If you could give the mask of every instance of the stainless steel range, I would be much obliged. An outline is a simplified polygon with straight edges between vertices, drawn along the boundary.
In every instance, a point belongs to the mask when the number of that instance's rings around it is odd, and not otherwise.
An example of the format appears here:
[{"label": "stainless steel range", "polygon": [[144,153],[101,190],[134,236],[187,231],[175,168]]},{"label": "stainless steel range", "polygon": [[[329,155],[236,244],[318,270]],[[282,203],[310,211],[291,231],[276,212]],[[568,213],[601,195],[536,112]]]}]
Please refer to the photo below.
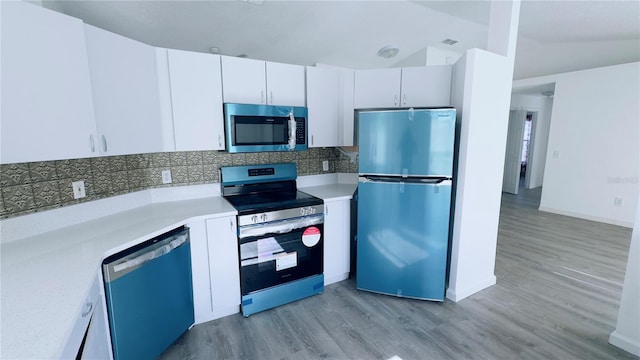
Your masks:
[{"label": "stainless steel range", "polygon": [[283,164],[257,165],[226,167],[220,168],[222,196],[238,210],[238,240],[240,259],[240,274],[242,299],[241,306],[243,315],[248,316],[252,314],[313,295],[321,293],[324,289],[323,260],[324,208],[322,200],[298,190],[296,184],[297,173],[295,163]]}]

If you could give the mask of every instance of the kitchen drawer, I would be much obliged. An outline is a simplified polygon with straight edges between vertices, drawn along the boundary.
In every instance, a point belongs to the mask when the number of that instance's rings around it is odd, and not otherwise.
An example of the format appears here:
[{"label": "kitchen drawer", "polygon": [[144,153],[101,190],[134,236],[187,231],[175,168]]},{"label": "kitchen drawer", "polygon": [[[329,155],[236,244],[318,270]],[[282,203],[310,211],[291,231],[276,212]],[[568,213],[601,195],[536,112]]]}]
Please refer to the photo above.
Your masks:
[{"label": "kitchen drawer", "polygon": [[80,308],[77,313],[76,320],[67,337],[65,342],[62,346],[61,352],[59,358],[64,359],[75,359],[87,329],[94,310],[97,306],[100,294],[101,283],[100,278],[97,274],[90,287]]}]

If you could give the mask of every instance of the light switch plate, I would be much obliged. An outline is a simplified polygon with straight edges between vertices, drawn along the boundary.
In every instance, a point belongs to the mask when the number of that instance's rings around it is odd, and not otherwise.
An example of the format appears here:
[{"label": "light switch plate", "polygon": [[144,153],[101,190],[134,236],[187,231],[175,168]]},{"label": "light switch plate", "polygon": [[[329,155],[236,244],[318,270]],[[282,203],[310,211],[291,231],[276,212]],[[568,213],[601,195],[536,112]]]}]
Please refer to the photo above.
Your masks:
[{"label": "light switch plate", "polygon": [[324,160],[322,163],[322,170],[325,171],[329,171],[329,164],[328,160]]},{"label": "light switch plate", "polygon": [[77,199],[86,197],[85,185],[83,180],[78,181],[72,182],[72,186],[74,195],[74,199]]},{"label": "light switch plate", "polygon": [[162,183],[164,184],[168,184],[172,183],[171,172],[171,170],[163,170],[162,173]]}]

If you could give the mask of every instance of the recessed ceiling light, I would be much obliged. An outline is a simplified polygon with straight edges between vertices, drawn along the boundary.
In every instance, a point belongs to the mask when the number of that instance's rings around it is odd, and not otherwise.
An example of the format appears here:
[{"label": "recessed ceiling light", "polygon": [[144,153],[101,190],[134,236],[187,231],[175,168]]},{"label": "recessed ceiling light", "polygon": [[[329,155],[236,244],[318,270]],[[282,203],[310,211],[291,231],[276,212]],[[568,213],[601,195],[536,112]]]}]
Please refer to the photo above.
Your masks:
[{"label": "recessed ceiling light", "polygon": [[210,53],[215,54],[220,54],[220,48],[214,46],[209,48]]},{"label": "recessed ceiling light", "polygon": [[449,45],[453,45],[457,43],[459,41],[451,39],[448,38],[441,41],[443,44]]},{"label": "recessed ceiling light", "polygon": [[394,57],[398,54],[399,50],[396,46],[388,45],[383,47],[378,51],[377,55],[384,58],[390,58]]}]

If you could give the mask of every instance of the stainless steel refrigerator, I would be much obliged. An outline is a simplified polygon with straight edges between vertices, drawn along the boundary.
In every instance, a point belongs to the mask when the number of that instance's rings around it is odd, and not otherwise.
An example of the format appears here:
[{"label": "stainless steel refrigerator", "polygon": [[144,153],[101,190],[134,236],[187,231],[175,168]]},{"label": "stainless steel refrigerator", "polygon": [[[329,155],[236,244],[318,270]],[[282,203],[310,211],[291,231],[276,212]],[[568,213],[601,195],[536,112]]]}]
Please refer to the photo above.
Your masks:
[{"label": "stainless steel refrigerator", "polygon": [[455,108],[440,109],[422,109],[359,111],[358,116],[359,167],[357,237],[357,262],[356,281],[358,289],[401,297],[440,301],[444,300],[448,266],[449,234],[454,153],[455,119]]}]

